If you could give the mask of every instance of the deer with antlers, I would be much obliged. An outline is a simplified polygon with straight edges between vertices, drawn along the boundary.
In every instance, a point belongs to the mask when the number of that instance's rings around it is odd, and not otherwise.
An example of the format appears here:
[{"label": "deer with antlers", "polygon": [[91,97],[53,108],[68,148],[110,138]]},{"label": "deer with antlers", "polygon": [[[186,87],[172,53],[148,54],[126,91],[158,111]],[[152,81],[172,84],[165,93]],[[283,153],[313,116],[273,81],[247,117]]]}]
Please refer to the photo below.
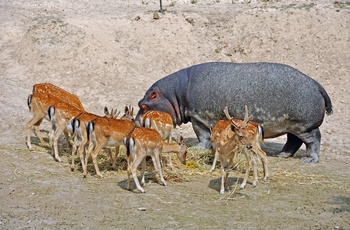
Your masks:
[{"label": "deer with antlers", "polygon": [[128,166],[127,170],[128,180],[128,190],[131,190],[130,183],[130,175],[132,175],[137,188],[143,194],[145,191],[141,186],[137,177],[136,172],[137,168],[142,161],[142,176],[141,183],[144,187],[145,181],[144,174],[146,162],[146,156],[151,156],[155,169],[158,171],[160,178],[165,187],[167,185],[162,174],[161,166],[160,161],[160,154],[165,153],[176,152],[182,164],[186,164],[187,146],[183,143],[182,139],[180,143],[168,143],[164,141],[158,131],[154,129],[147,128],[143,127],[135,127],[128,135],[124,140],[124,144],[126,145],[127,149],[127,158]]},{"label": "deer with antlers", "polygon": [[[171,143],[174,129],[173,121],[171,117],[168,113],[159,111],[156,111],[150,110],[145,113],[141,115],[140,116],[140,120],[141,126],[148,128],[155,129],[160,135],[162,139],[168,143]],[[170,151],[169,156],[169,165],[171,169],[173,169],[172,158],[172,154]]]},{"label": "deer with antlers", "polygon": [[[42,83],[33,85],[33,90],[32,94],[28,96],[27,100],[27,104],[29,109],[29,112],[33,114],[32,118],[27,124],[27,146],[30,150],[32,147],[30,138],[31,134],[31,130],[34,125],[34,131],[36,135],[37,135],[39,139],[41,144],[44,145],[45,143],[39,130],[39,127],[43,119],[45,118],[49,120],[47,113],[49,106],[53,105],[59,102],[65,102],[83,111],[84,111],[84,107],[77,96],[66,91],[56,86],[49,83]],[[66,131],[65,134],[66,140],[68,145],[70,145],[68,138],[68,134]]]},{"label": "deer with antlers", "polygon": [[245,116],[243,121],[238,119],[233,118],[229,115],[227,107],[225,108],[224,112],[227,118],[230,122],[230,125],[225,128],[220,132],[216,134],[212,137],[214,141],[215,149],[215,155],[219,158],[221,165],[221,172],[222,176],[220,194],[224,194],[224,191],[229,172],[227,170],[225,175],[225,167],[227,163],[227,159],[229,159],[229,166],[231,165],[238,152],[243,151],[245,154],[247,161],[246,171],[244,179],[240,187],[242,190],[246,185],[249,175],[250,167],[250,163],[253,163],[254,180],[251,186],[255,187],[258,181],[256,155],[258,155],[262,160],[264,175],[263,179],[265,182],[268,176],[268,171],[266,153],[260,148],[260,141],[262,141],[262,127],[257,123],[250,121],[251,117],[248,117],[248,109],[245,105]]}]

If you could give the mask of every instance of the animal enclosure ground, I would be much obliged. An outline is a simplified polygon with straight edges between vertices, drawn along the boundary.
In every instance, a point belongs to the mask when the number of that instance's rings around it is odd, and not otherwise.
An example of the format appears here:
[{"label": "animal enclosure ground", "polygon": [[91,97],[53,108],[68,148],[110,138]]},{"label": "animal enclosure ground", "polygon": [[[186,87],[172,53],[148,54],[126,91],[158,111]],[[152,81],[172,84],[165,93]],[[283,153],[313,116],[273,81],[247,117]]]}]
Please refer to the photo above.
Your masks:
[{"label": "animal enclosure ground", "polygon": [[[350,119],[349,105],[350,39],[350,1],[293,1],[289,0],[273,1],[184,1],[163,1],[165,12],[157,21],[152,14],[159,9],[159,1],[148,0],[144,1],[51,1],[22,0],[18,1],[0,1],[0,115],[2,119],[0,125],[0,229],[213,229],[350,229],[350,138],[348,134]],[[149,165],[147,173],[146,194],[140,194],[135,187],[132,192],[127,190],[126,162],[123,153],[118,160],[118,170],[113,171],[106,155],[101,155],[99,162],[104,177],[100,179],[95,175],[92,163],[88,164],[89,176],[83,179],[79,163],[74,172],[69,171],[71,156],[62,138],[59,143],[59,149],[64,163],[54,162],[49,148],[38,145],[38,138],[32,136],[34,150],[28,150],[25,145],[26,125],[31,116],[26,105],[26,99],[35,83],[50,82],[70,92],[77,94],[87,111],[102,115],[104,106],[123,110],[127,104],[137,108],[137,103],[153,82],[179,69],[207,61],[221,61],[244,62],[267,61],[284,63],[295,67],[321,83],[330,95],[334,108],[334,114],[326,117],[321,127],[322,138],[320,162],[316,164],[303,164],[298,161],[305,154],[304,146],[292,159],[280,159],[275,156],[282,148],[285,138],[268,139],[263,149],[268,153],[270,177],[266,182],[259,181],[257,187],[238,190],[243,174],[236,170],[231,171],[228,184],[230,189],[224,196],[219,196],[220,182],[219,165],[213,173],[209,173],[210,164],[213,158],[208,151],[200,151],[190,147],[188,162],[186,166],[179,165],[174,154],[173,162],[177,163],[173,172],[165,166],[164,175],[169,187],[161,186],[157,174]],[[189,123],[179,128],[189,146],[197,142]],[[46,140],[50,125],[45,120],[41,127]]]}]

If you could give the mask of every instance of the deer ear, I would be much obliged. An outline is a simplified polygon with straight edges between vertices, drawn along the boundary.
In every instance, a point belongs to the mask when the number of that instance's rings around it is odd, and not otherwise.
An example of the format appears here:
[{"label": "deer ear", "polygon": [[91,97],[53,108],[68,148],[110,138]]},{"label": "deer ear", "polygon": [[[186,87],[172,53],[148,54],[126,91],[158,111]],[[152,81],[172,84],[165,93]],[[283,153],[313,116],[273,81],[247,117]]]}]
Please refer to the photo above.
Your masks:
[{"label": "deer ear", "polygon": [[104,111],[105,115],[108,115],[109,113],[109,111],[107,107],[104,107]]}]

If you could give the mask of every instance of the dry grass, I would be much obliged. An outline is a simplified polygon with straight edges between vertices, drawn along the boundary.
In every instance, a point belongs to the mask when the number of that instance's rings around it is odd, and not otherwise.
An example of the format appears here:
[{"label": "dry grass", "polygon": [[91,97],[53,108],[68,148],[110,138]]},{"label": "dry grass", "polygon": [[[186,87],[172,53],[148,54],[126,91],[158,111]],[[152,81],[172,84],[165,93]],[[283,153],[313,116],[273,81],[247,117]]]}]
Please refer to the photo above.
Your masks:
[{"label": "dry grass", "polygon": [[[201,175],[209,175],[209,174],[220,177],[220,163],[217,162],[216,170],[210,173],[209,171],[212,165],[214,157],[211,153],[211,150],[205,150],[192,147],[188,150],[186,165],[181,164],[177,158],[175,152],[172,157],[173,170],[169,166],[169,155],[165,154],[161,155],[161,160],[163,175],[166,181],[173,182],[179,182],[190,181],[190,176]],[[99,166],[101,171],[103,171],[104,175],[108,176],[108,172],[113,170],[109,155],[106,150],[102,150],[98,157]],[[239,154],[236,158],[230,170],[231,170],[237,173],[237,177],[242,177],[245,172],[246,166],[246,160],[244,154]],[[158,181],[158,174],[155,170],[151,158],[147,156],[146,163],[146,180],[154,180]],[[118,156],[116,165],[119,172],[126,173],[127,167],[127,162],[125,156],[125,149],[121,148]],[[88,161],[88,172],[93,175],[95,174],[94,167],[90,158]],[[258,172],[261,178],[263,173],[260,166]],[[77,157],[76,161],[79,165],[79,160]],[[138,169],[142,169],[140,165]]]}]

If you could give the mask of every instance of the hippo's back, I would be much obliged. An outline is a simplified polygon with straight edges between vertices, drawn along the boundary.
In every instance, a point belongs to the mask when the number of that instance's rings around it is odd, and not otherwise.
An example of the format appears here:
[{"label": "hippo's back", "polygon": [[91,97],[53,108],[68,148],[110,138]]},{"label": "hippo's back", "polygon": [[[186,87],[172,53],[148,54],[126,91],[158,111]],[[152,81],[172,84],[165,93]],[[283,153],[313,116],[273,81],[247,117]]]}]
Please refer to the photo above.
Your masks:
[{"label": "hippo's back", "polygon": [[253,120],[263,124],[267,127],[266,136],[272,136],[289,131],[302,131],[311,127],[316,127],[320,126],[324,118],[325,110],[331,113],[331,106],[329,97],[321,85],[311,78],[292,67],[285,65],[274,63],[255,63],[239,64],[231,63],[213,62],[192,66],[187,69],[188,80],[187,97],[188,108],[191,113],[196,113],[205,119],[215,122],[220,119],[224,118],[223,110],[226,105],[233,117],[242,118],[244,114],[244,105],[248,105],[249,114],[253,116]]}]

